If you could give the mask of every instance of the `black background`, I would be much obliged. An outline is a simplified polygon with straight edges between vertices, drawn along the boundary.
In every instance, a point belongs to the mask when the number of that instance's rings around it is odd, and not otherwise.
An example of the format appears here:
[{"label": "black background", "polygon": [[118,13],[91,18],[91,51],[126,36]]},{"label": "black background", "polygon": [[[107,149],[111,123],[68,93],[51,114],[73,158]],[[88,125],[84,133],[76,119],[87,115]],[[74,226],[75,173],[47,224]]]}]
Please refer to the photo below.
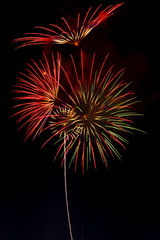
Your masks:
[{"label": "black background", "polygon": [[61,16],[67,17],[71,16],[76,17],[78,12],[86,13],[87,9],[92,5],[94,9],[102,2],[104,7],[119,2],[115,1],[62,1],[46,1],[30,1],[20,2],[16,1],[8,2],[4,7],[4,17],[3,21],[5,25],[4,32],[5,39],[2,49],[6,46],[5,53],[3,60],[4,65],[1,84],[5,84],[6,93],[1,87],[1,118],[2,122],[1,127],[1,145],[0,178],[0,239],[5,240],[18,239],[29,239],[48,240],[53,239],[60,240],[69,239],[69,235],[65,205],[63,171],[58,160],[53,164],[53,160],[56,148],[51,144],[40,150],[43,141],[43,137],[33,141],[29,140],[24,144],[24,136],[25,130],[18,132],[18,127],[11,116],[13,112],[12,107],[14,103],[12,99],[13,95],[11,92],[16,81],[17,73],[25,70],[25,63],[29,62],[31,58],[37,59],[42,56],[42,51],[60,50],[67,59],[70,53],[77,55],[81,47],[88,55],[95,52],[98,60],[103,60],[106,53],[110,51],[110,65],[114,62],[119,68],[126,67],[126,80],[133,80],[133,88],[142,102],[137,109],[144,113],[144,117],[137,121],[136,126],[144,130],[149,134],[138,133],[129,137],[130,143],[126,152],[122,152],[123,156],[122,161],[112,160],[107,170],[100,165],[96,172],[91,165],[83,177],[80,168],[75,175],[73,166],[68,170],[67,174],[69,202],[73,234],[76,240],[81,239],[104,240],[127,239],[156,240],[160,239],[159,218],[160,211],[159,204],[160,200],[159,189],[160,178],[159,169],[159,159],[159,91],[158,84],[159,80],[158,67],[158,17],[156,1],[151,2],[134,0],[128,1],[120,8],[107,21],[96,28],[82,41],[78,49],[73,46],[50,46],[46,48],[38,46],[27,47],[16,50],[12,40],[27,32],[31,32],[34,25],[45,26],[51,23],[59,24]]}]

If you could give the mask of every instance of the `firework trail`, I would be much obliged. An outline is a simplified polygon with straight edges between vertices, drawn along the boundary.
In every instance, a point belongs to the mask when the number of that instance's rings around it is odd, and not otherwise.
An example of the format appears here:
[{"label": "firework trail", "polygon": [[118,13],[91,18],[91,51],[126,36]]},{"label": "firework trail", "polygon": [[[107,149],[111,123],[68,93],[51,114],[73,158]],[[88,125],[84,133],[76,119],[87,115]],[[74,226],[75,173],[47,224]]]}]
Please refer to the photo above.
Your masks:
[{"label": "firework trail", "polygon": [[64,177],[65,191],[66,207],[67,211],[67,215],[68,219],[69,229],[71,240],[73,240],[72,230],[70,218],[69,206],[68,201],[67,185],[66,169],[66,134],[64,131]]},{"label": "firework trail", "polygon": [[49,63],[44,53],[44,62],[40,61],[39,64],[32,60],[33,64],[32,65],[28,64],[27,74],[21,73],[21,77],[18,77],[18,82],[14,91],[18,95],[14,99],[20,102],[14,106],[19,110],[12,116],[19,116],[17,123],[22,122],[21,129],[24,125],[28,125],[27,127],[26,136],[25,140],[31,136],[34,135],[33,139],[40,133],[44,125],[51,113],[53,109],[55,101],[55,97],[57,96],[59,88],[60,71],[60,67],[61,55],[57,52],[57,64],[55,61],[53,53],[52,54],[52,67]]},{"label": "firework trail", "polygon": [[125,144],[128,144],[128,140],[124,137],[127,133],[131,133],[135,130],[139,130],[134,127],[132,117],[136,115],[142,115],[133,111],[133,105],[138,102],[133,91],[128,91],[129,83],[125,83],[122,77],[124,69],[122,69],[116,73],[113,72],[113,64],[102,77],[102,74],[108,55],[105,58],[99,71],[100,72],[94,71],[95,54],[94,53],[89,72],[89,77],[84,76],[84,66],[83,53],[81,50],[81,76],[79,76],[74,59],[71,55],[72,61],[77,84],[77,88],[74,88],[68,75],[63,66],[61,65],[62,70],[70,87],[70,92],[69,89],[65,90],[63,95],[65,100],[60,107],[53,111],[50,122],[50,128],[52,131],[52,136],[43,144],[45,145],[49,140],[58,135],[59,137],[58,141],[59,147],[55,159],[61,152],[62,159],[62,165],[64,161],[64,154],[63,150],[64,144],[64,131],[65,133],[65,150],[66,148],[65,156],[69,151],[73,153],[69,164],[74,163],[76,172],[78,159],[80,159],[83,173],[85,168],[88,168],[88,163],[93,161],[95,169],[96,167],[96,155],[98,151],[102,160],[106,167],[108,166],[107,159],[110,156],[114,157],[115,156],[121,159],[121,155],[117,149],[118,144],[125,149]]},{"label": "firework trail", "polygon": [[80,14],[79,12],[77,19],[76,26],[77,27],[73,28],[71,27],[65,18],[61,18],[65,24],[65,28],[60,27],[54,24],[50,24],[48,28],[44,27],[36,26],[35,28],[40,30],[43,32],[38,32],[26,33],[24,37],[15,39],[13,42],[18,42],[23,43],[17,48],[30,45],[47,44],[73,44],[78,47],[79,42],[85,37],[96,27],[104,21],[109,17],[114,14],[114,10],[115,10],[124,4],[122,3],[119,4],[114,5],[116,6],[111,5],[100,11],[100,9],[102,5],[98,6],[95,11],[91,14],[90,14],[92,7],[89,8],[81,24]]}]

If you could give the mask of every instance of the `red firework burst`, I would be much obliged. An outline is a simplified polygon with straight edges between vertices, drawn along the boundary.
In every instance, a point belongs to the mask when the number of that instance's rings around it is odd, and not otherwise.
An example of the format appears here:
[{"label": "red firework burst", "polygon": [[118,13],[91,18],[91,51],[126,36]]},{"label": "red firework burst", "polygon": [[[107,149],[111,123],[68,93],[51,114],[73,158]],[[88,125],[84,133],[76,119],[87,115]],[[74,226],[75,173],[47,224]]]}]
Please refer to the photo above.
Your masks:
[{"label": "red firework burst", "polygon": [[61,19],[63,20],[66,26],[66,28],[64,29],[54,24],[51,24],[48,26],[52,28],[50,28],[37,26],[34,28],[42,30],[45,32],[38,32],[26,33],[24,37],[15,39],[14,42],[22,42],[22,45],[17,48],[22,47],[30,45],[47,44],[64,44],[68,43],[69,44],[73,44],[78,47],[79,42],[85,37],[96,27],[114,13],[114,10],[118,8],[124,4],[122,3],[119,4],[114,5],[116,6],[111,5],[107,7],[99,12],[100,8],[102,5],[98,6],[95,11],[91,14],[90,14],[92,7],[89,8],[81,24],[80,21],[80,12],[78,15],[75,29],[72,29],[66,19],[62,17]]},{"label": "red firework burst", "polygon": [[19,109],[13,116],[19,116],[17,123],[22,122],[21,128],[28,123],[25,140],[30,136],[34,135],[33,139],[40,133],[48,117],[52,111],[54,106],[55,98],[57,95],[59,87],[61,54],[57,53],[57,64],[55,61],[53,53],[52,54],[52,66],[48,62],[46,56],[44,54],[44,62],[40,61],[39,60],[39,64],[32,60],[33,64],[32,65],[28,64],[29,68],[27,68],[27,74],[20,73],[22,77],[18,77],[19,81],[14,92],[19,95],[13,99],[20,101],[20,103],[14,106]]}]

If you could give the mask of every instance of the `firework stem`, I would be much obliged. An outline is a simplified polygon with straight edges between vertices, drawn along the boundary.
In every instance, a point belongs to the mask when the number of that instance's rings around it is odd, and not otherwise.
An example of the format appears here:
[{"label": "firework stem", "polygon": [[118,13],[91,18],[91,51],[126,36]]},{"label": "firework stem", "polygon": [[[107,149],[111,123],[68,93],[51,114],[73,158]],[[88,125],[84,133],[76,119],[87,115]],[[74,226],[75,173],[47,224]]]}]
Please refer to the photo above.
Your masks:
[{"label": "firework stem", "polygon": [[70,216],[69,209],[68,199],[67,186],[66,171],[66,133],[64,130],[64,176],[65,192],[66,205],[67,213],[68,221],[70,236],[71,240],[73,240],[73,238],[71,226]]}]

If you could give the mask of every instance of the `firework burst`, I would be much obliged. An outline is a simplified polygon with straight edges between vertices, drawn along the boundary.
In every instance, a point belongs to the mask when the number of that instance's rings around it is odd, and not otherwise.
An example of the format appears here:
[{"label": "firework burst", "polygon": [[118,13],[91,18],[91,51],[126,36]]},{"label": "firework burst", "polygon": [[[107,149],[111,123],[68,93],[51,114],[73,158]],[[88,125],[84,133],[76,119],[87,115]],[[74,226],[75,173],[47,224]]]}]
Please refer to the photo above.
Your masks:
[{"label": "firework burst", "polygon": [[100,11],[100,9],[102,5],[98,6],[95,11],[91,14],[90,13],[92,8],[90,7],[87,12],[81,24],[80,14],[79,12],[77,19],[76,26],[76,27],[72,28],[69,24],[66,19],[62,17],[62,19],[65,25],[64,29],[54,24],[50,24],[48,28],[38,26],[34,28],[41,30],[43,32],[38,32],[26,33],[24,37],[15,39],[14,42],[22,42],[21,46],[20,47],[28,46],[28,45],[49,44],[73,44],[78,47],[79,42],[85,37],[96,27],[113,14],[115,9],[119,8],[123,3],[119,3],[121,4],[116,4],[115,6],[111,5]]},{"label": "firework burst", "polygon": [[29,68],[27,68],[27,74],[21,73],[21,77],[18,77],[19,82],[16,86],[16,90],[13,91],[19,96],[14,98],[20,102],[14,106],[19,109],[14,115],[18,115],[19,117],[16,123],[23,122],[20,128],[27,124],[26,139],[34,134],[33,140],[39,132],[40,133],[45,123],[52,111],[54,106],[55,101],[55,97],[57,96],[59,88],[60,70],[60,65],[61,57],[59,53],[57,53],[57,64],[55,61],[53,53],[52,54],[52,67],[49,63],[44,53],[44,62],[40,61],[38,65],[34,60],[32,65],[28,64]]},{"label": "firework burst", "polygon": [[[78,159],[81,159],[81,164],[83,172],[86,166],[88,169],[88,163],[92,160],[96,169],[96,155],[98,151],[106,168],[108,164],[106,159],[110,156],[115,156],[121,159],[121,155],[117,149],[117,145],[119,145],[125,149],[125,145],[129,143],[125,136],[127,133],[131,133],[135,130],[138,130],[133,125],[132,117],[136,115],[142,115],[133,111],[133,105],[138,101],[133,91],[129,91],[127,90],[130,83],[127,83],[122,80],[124,69],[121,69],[116,75],[113,71],[113,66],[110,67],[106,73],[102,76],[102,73],[108,54],[105,58],[99,71],[100,72],[94,71],[95,53],[93,56],[89,73],[89,77],[84,77],[84,68],[83,53],[81,50],[81,77],[79,77],[75,62],[72,56],[71,57],[78,87],[74,88],[67,73],[62,65],[61,67],[66,78],[70,86],[71,93],[65,96],[66,92],[64,92],[65,100],[66,104],[63,103],[60,107],[53,111],[51,116],[50,127],[52,131],[52,136],[47,141],[47,142],[55,136],[59,136],[57,143],[59,143],[59,147],[55,159],[60,153],[62,157],[62,165],[64,160],[64,156],[69,152],[72,152],[72,156],[69,163],[74,163],[76,172]],[[65,155],[63,149],[65,143],[65,149]],[[65,135],[65,142],[64,141],[64,133]]]}]

